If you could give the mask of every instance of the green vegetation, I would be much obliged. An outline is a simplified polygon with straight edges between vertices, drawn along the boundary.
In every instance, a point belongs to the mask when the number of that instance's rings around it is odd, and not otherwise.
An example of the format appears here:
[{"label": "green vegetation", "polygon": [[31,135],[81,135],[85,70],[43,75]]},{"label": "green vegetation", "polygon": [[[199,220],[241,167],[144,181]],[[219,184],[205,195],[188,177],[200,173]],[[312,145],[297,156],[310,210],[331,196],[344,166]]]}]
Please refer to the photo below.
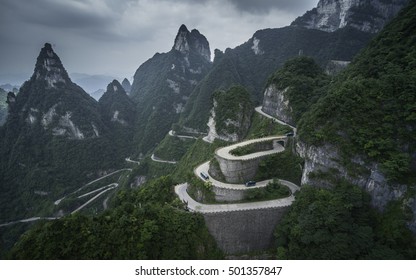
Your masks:
[{"label": "green vegetation", "polygon": [[260,141],[262,142],[257,142],[247,145],[239,147],[230,151],[230,155],[231,154],[235,156],[241,156],[250,154],[262,151],[265,151],[273,149],[273,141]]},{"label": "green vegetation", "polygon": [[277,259],[414,259],[416,255],[416,244],[414,236],[406,226],[407,218],[401,210],[399,204],[392,204],[383,214],[379,214],[371,208],[369,195],[359,187],[353,186],[345,182],[340,182],[332,189],[327,189],[304,186],[301,191],[296,193],[296,199],[288,213],[276,229]]},{"label": "green vegetation", "polygon": [[[83,186],[78,192],[67,195],[59,204],[59,205],[55,207],[54,211],[62,211],[61,214],[69,214],[76,209],[82,205],[101,191],[95,192],[89,195],[81,197],[80,196],[109,185],[115,183],[122,185],[122,183],[128,175],[129,177],[130,171],[126,170],[114,174],[114,175],[107,177],[92,184]],[[88,205],[82,209],[82,213],[91,213],[95,214],[104,210],[102,204],[104,200],[110,195],[114,194],[115,190],[111,190],[104,194],[98,198],[92,203]]]},{"label": "green vegetation", "polygon": [[254,103],[258,104],[263,100],[264,87],[269,77],[279,69],[287,60],[298,56],[300,50],[305,55],[313,58],[323,68],[329,60],[339,60],[350,61],[372,38],[373,34],[359,31],[354,28],[343,28],[333,32],[325,32],[311,29],[291,27],[259,30],[252,36],[259,41],[260,50],[264,53],[256,55],[252,48],[254,41],[250,40],[234,49],[227,49],[224,53],[217,51],[212,69],[196,87],[191,95],[182,118],[182,124],[201,130],[205,129],[209,116],[210,107],[206,104],[210,104],[213,93],[218,90],[225,90],[234,85],[242,85],[247,89]]},{"label": "green vegetation", "polygon": [[256,181],[267,180],[265,179],[276,178],[283,179],[294,183],[300,185],[302,173],[303,160],[292,152],[293,143],[288,143],[285,151],[266,157],[260,162],[258,170],[255,179]]},{"label": "green vegetation", "polygon": [[174,182],[168,177],[163,177],[159,179],[148,183],[138,190],[123,190],[118,193],[115,202],[115,208],[95,217],[89,217],[81,215],[74,215],[51,222],[41,222],[22,236],[9,255],[13,259],[220,259],[222,255],[216,246],[215,242],[208,232],[201,215],[184,211],[181,203],[174,199],[172,188]]},{"label": "green vegetation", "polygon": [[216,91],[213,96],[214,103],[216,101],[216,107],[214,104],[215,116],[216,130],[219,135],[237,134],[239,139],[243,139],[247,133],[253,111],[253,106],[250,100],[250,96],[247,90],[241,86],[234,86],[226,91]]},{"label": "green vegetation", "polygon": [[287,112],[296,124],[301,117],[325,92],[326,85],[329,83],[329,78],[319,66],[315,62],[312,58],[306,57],[297,57],[286,62],[283,67],[272,76],[268,83],[269,84],[275,84],[279,90],[284,91],[286,88],[285,97],[290,102],[291,111]]},{"label": "green vegetation", "polygon": [[389,24],[365,50],[360,53],[349,67],[330,85],[327,94],[299,121],[299,137],[308,143],[316,145],[331,143],[339,147],[343,158],[350,159],[357,155],[364,156],[365,160],[379,163],[382,170],[389,180],[407,184],[412,184],[416,183],[414,157],[416,144],[415,127],[416,89],[416,47],[415,40],[416,4],[413,0],[408,8],[404,9],[400,15]]},{"label": "green vegetation", "polygon": [[133,170],[125,181],[121,186],[125,187],[129,187],[133,182],[135,177],[139,176],[143,176],[149,179],[155,179],[164,176],[166,176],[173,173],[176,167],[174,164],[171,164],[156,162],[147,157],[147,158],[140,160],[140,165],[136,165]]},{"label": "green vegetation", "polygon": [[214,64],[212,68],[195,88],[192,93],[185,107],[185,110],[181,117],[181,124],[198,129],[202,131],[206,131],[206,125],[208,121],[211,108],[213,93],[220,90],[226,90],[233,85],[240,84],[240,80],[239,75],[233,61],[233,58],[225,57],[219,61],[215,59]]},{"label": "green vegetation", "polygon": [[259,201],[277,199],[283,198],[288,196],[291,195],[291,191],[285,186],[279,183],[277,179],[273,179],[273,181],[267,184],[267,186],[263,188],[249,188],[246,192],[245,197],[245,201],[249,202],[252,201]]},{"label": "green vegetation", "polygon": [[[130,146],[126,145],[132,137],[112,131],[108,123],[102,115],[99,104],[78,86],[71,82],[59,58],[52,50],[50,44],[45,44],[36,63],[35,74],[21,88],[13,103],[9,104],[9,115],[7,121],[0,129],[0,223],[23,219],[38,216],[55,216],[57,210],[53,202],[99,176],[101,172],[115,170],[124,166],[124,158],[130,154]],[[50,59],[52,55],[55,67],[64,81],[56,83],[52,88],[48,83],[51,73],[44,67],[45,59]],[[4,241],[7,245],[11,244],[11,234],[5,233],[9,241]]]},{"label": "green vegetation", "polygon": [[162,159],[170,161],[179,161],[185,154],[190,147],[191,147],[195,140],[186,138],[173,137],[167,134],[166,137],[162,141],[157,147],[154,152],[155,156]]},{"label": "green vegetation", "polygon": [[261,138],[269,136],[280,135],[284,135],[292,131],[290,127],[280,124],[276,122],[272,119],[265,117],[257,113],[255,113],[252,118],[251,125],[246,138],[249,139]]},{"label": "green vegetation", "polygon": [[136,148],[133,144],[134,130],[134,126],[137,116],[136,106],[127,95],[122,86],[117,80],[114,80],[107,86],[107,90],[99,100],[98,104],[99,104],[100,113],[106,125],[111,130],[112,140],[111,138],[112,143],[117,149],[121,153],[126,155],[131,153]]},{"label": "green vegetation", "polygon": [[227,145],[227,143],[223,141],[216,140],[211,144],[205,142],[201,139],[198,139],[191,147],[177,165],[177,167],[175,170],[175,178],[179,181],[189,178],[189,176],[194,176],[193,171],[196,167],[204,162],[209,160],[214,157],[214,153],[217,148],[222,147]]},{"label": "green vegetation", "polygon": [[212,189],[212,185],[210,181],[205,181],[205,182],[194,176],[192,176],[188,182],[189,182],[188,193],[192,198],[201,203],[208,204],[213,204],[217,203],[215,198],[215,194]]},{"label": "green vegetation", "polygon": [[[157,144],[166,136],[172,125],[179,120],[179,114],[186,102],[184,101],[188,98],[195,87],[195,82],[200,82],[211,68],[211,63],[198,53],[191,49],[186,58],[184,54],[173,49],[167,53],[158,53],[139,67],[135,74],[130,96],[137,106],[137,110],[139,113],[135,130],[135,141],[140,152],[144,154],[155,148]],[[198,68],[200,71],[192,71]],[[187,66],[187,63],[193,67]],[[171,65],[175,65],[174,69]]]},{"label": "green vegetation", "polygon": [[[396,20],[342,73],[331,82],[318,66],[326,64],[329,59],[348,60],[365,44],[372,35],[346,28],[332,33],[293,27],[258,31],[254,36],[259,42],[261,55],[254,55],[252,39],[236,49],[217,54],[212,70],[210,63],[191,53],[189,57],[194,69],[202,69],[199,74],[180,68],[185,58],[178,52],[172,51],[167,54],[157,54],[137,70],[132,90],[133,104],[125,94],[121,102],[116,95],[104,95],[99,105],[77,86],[66,80],[55,88],[46,88],[46,82],[33,78],[23,86],[5,126],[0,128],[0,223],[13,219],[54,215],[61,207],[67,212],[90,198],[78,200],[72,195],[57,208],[52,202],[94,178],[99,171],[113,170],[124,165],[124,158],[134,150],[138,154],[155,149],[156,155],[169,160],[180,160],[176,165],[153,162],[148,157],[128,175],[122,176],[117,194],[108,193],[81,212],[55,221],[41,221],[23,235],[6,257],[14,259],[215,259],[223,257],[206,227],[202,215],[188,212],[186,206],[173,194],[173,186],[180,182],[190,182],[190,195],[205,203],[215,203],[215,196],[209,183],[199,180],[193,173],[195,166],[213,158],[215,149],[226,144],[220,141],[209,144],[199,139],[195,141],[166,136],[173,123],[205,130],[213,98],[216,102],[216,124],[218,133],[236,133],[241,137],[256,138],[290,132],[290,128],[275,123],[271,120],[252,113],[254,103],[259,103],[268,75],[284,67],[268,80],[287,92],[301,140],[313,145],[334,144],[341,149],[343,163],[352,165],[351,158],[363,155],[370,161],[378,163],[390,180],[407,184],[416,183],[415,157],[416,85],[416,2],[412,1],[410,7]],[[276,232],[277,257],[295,259],[416,259],[416,245],[414,237],[406,226],[413,214],[401,201],[390,203],[382,215],[371,208],[368,195],[362,190],[333,176],[338,171],[331,169],[325,174],[315,173],[316,178],[330,178],[334,189],[304,187]],[[302,160],[293,153],[293,141],[284,152],[264,158],[259,167],[255,181],[278,177],[300,185]],[[82,141],[51,135],[60,121],[56,117],[47,128],[41,122],[42,116],[55,105],[58,117],[72,112],[71,119],[87,138]],[[276,199],[290,195],[290,191],[275,180],[263,189],[247,188],[247,201]],[[7,229],[0,227],[0,256],[5,257],[4,252],[30,224],[16,224]],[[112,121],[114,110],[120,110],[120,118],[129,121],[127,128]],[[147,183],[133,189],[130,185],[139,176],[146,176]],[[253,145],[236,150],[238,155],[256,151]],[[111,209],[104,211],[102,201],[111,195]],[[282,65],[285,60],[298,56],[299,50],[314,58],[298,57]],[[29,113],[34,114],[38,121],[32,124],[28,122]],[[182,107],[189,97],[184,114],[179,118]],[[93,123],[101,134],[94,135]],[[107,183],[115,179],[110,178],[99,183]],[[191,81],[202,81],[197,86]],[[234,122],[241,125],[227,125]]]}]

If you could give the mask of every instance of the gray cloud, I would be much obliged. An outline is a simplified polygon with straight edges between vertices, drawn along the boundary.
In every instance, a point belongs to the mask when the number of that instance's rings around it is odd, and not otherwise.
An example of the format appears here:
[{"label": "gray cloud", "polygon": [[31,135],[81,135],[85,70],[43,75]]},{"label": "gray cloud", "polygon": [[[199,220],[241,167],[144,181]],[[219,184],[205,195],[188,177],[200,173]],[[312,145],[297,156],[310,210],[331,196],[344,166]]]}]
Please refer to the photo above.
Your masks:
[{"label": "gray cloud", "polygon": [[272,10],[275,9],[287,11],[293,13],[301,12],[305,12],[304,8],[310,4],[311,0],[254,0],[256,1],[250,0],[227,0],[230,2],[239,10],[243,12],[250,13],[256,13],[261,14],[268,13]]},{"label": "gray cloud", "polygon": [[232,48],[245,42],[259,29],[285,26],[316,4],[306,0],[259,0],[255,1],[241,0],[97,0],[1,0],[0,17],[0,83],[7,82],[3,77],[15,74],[31,76],[38,52],[45,42],[55,43],[55,49],[69,72],[112,75],[120,78],[127,77],[131,78],[138,67],[157,52],[165,52],[170,50],[179,27],[183,22],[190,29],[197,29],[206,36],[212,49],[217,48],[223,50],[228,47]]},{"label": "gray cloud", "polygon": [[64,1],[42,0],[33,1],[27,0],[11,1],[8,6],[9,11],[5,11],[8,13],[12,13],[14,17],[16,17],[28,23],[60,28],[77,28],[102,25],[106,25],[110,19],[108,17],[112,15],[109,12],[105,14],[101,11],[93,10],[93,6],[76,1]]}]

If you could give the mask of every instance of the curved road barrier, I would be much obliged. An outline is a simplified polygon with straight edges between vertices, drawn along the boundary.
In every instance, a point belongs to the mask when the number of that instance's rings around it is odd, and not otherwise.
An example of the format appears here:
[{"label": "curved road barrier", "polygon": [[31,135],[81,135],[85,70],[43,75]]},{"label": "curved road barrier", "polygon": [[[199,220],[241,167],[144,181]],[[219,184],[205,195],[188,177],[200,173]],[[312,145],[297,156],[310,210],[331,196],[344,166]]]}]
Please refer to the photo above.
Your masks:
[{"label": "curved road barrier", "polygon": [[[213,213],[250,210],[286,207],[291,205],[294,200],[294,193],[300,189],[300,187],[293,183],[285,180],[278,179],[279,183],[288,187],[291,191],[291,195],[287,197],[273,200],[261,201],[244,203],[222,204],[203,204],[196,201],[191,197],[189,195],[187,191],[188,183],[185,183],[175,186],[175,192],[178,196],[187,206],[190,211],[205,213]],[[226,147],[220,148],[215,151],[216,156],[220,157],[226,160],[235,161],[246,161],[258,159],[260,157],[266,156],[282,152],[284,151],[284,147],[277,143],[273,143],[273,149],[253,153],[241,156],[235,156],[230,153],[234,149],[255,143],[265,141],[286,140],[287,136],[271,136],[267,137],[249,140],[234,144]],[[254,188],[262,188],[272,181],[271,179],[258,182],[256,182],[256,186],[248,187],[244,184],[233,184],[218,181],[210,176],[207,178],[203,178],[200,174],[208,174],[209,166],[209,160],[194,169],[194,175],[206,182],[210,182],[214,187],[224,189],[243,191]],[[282,124],[287,125],[287,124],[262,112],[261,106],[256,108],[257,112]],[[296,128],[289,125],[295,132],[296,134]]]}]

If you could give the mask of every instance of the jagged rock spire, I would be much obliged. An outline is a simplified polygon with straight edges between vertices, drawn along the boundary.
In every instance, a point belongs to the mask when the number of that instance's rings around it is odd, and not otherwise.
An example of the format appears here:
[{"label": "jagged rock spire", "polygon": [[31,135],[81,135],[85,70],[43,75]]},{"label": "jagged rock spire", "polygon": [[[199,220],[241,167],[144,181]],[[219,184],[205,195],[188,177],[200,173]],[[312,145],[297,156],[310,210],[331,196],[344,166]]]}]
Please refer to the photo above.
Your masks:
[{"label": "jagged rock spire", "polygon": [[107,87],[107,92],[115,93],[126,94],[126,93],[123,87],[117,80],[113,80]]},{"label": "jagged rock spire", "polygon": [[123,83],[121,84],[124,89],[127,93],[130,93],[131,89],[131,85],[130,81],[126,78],[123,78],[125,79],[121,82]]},{"label": "jagged rock spire", "polygon": [[206,60],[210,61],[211,57],[211,53],[210,51],[209,44],[205,36],[202,35],[199,31],[195,29],[190,32],[184,24],[182,24],[179,29],[175,40],[173,48],[171,48],[184,54],[188,54],[191,52],[195,52],[203,56]]},{"label": "jagged rock spire", "polygon": [[42,80],[46,81],[49,88],[55,88],[71,81],[60,59],[57,55],[53,50],[51,44],[45,43],[44,47],[41,50],[37,60],[33,76],[32,75],[31,80],[41,81]]}]

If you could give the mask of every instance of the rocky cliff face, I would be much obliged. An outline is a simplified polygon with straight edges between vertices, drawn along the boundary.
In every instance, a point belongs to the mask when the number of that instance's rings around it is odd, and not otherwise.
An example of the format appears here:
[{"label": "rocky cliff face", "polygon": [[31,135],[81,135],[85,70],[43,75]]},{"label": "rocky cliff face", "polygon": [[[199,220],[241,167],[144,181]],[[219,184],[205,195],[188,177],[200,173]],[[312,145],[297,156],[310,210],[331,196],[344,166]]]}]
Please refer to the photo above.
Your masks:
[{"label": "rocky cliff face", "polygon": [[113,80],[107,87],[106,91],[100,99],[99,102],[101,112],[105,120],[113,124],[118,124],[125,127],[133,126],[136,118],[136,109],[134,104],[127,95],[123,87],[117,80]]},{"label": "rocky cliff face", "polygon": [[81,88],[71,81],[61,61],[50,44],[45,44],[38,57],[33,75],[21,88],[17,95],[11,92],[7,96],[9,114],[6,122],[0,130],[0,220],[5,221],[51,213],[52,200],[58,196],[71,191],[104,170],[108,170],[123,161],[125,156],[110,139],[110,133],[101,116],[98,103]]},{"label": "rocky cliff face", "polygon": [[262,111],[293,126],[295,126],[301,117],[319,98],[322,94],[321,88],[325,86],[329,81],[328,77],[312,58],[300,56],[287,61],[282,68],[275,73],[269,80],[269,82],[264,92]]},{"label": "rocky cliff face", "polygon": [[339,73],[347,67],[350,63],[350,61],[342,61],[336,60],[333,60],[329,61],[325,68],[325,73],[329,75],[333,76]]},{"label": "rocky cliff face", "polygon": [[[221,128],[217,132],[217,122],[218,120],[216,111],[218,107],[218,103],[214,98],[213,105],[211,111],[211,115],[207,124],[208,128],[208,135],[206,139],[210,142],[212,142],[217,139],[229,142],[237,142],[241,140],[241,136],[236,131],[240,129],[247,130],[248,123],[242,123],[243,115],[242,113],[237,113],[234,119],[228,119],[224,124],[225,128]],[[229,132],[232,130],[234,132]]]},{"label": "rocky cliff face", "polygon": [[[217,131],[217,117],[216,111],[219,103],[215,100],[213,102],[213,106],[211,110],[211,115],[207,124],[208,128],[208,134],[206,139],[210,142],[212,142],[217,139],[229,142],[235,142],[239,141],[241,137],[237,134],[236,130],[240,129],[243,125],[241,122],[242,114],[237,114],[236,117],[237,120],[228,119],[225,124],[225,128]],[[227,129],[233,130],[235,132],[227,132]]]},{"label": "rocky cliff face", "polygon": [[376,33],[380,31],[386,23],[394,17],[408,2],[408,0],[320,0],[317,7],[298,18],[291,24],[294,26],[301,26],[310,29],[316,29],[328,32],[332,32],[338,29],[348,26],[365,32]]},{"label": "rocky cliff face", "polygon": [[21,88],[10,111],[20,116],[18,127],[28,126],[35,128],[39,127],[43,129],[45,133],[55,136],[81,140],[88,138],[98,137],[103,129],[103,124],[98,116],[98,104],[86,93],[78,86],[71,81],[60,59],[53,50],[51,45],[46,43],[38,56],[34,72],[30,80],[25,83]]},{"label": "rocky cliff face", "polygon": [[208,61],[211,59],[211,54],[208,41],[207,41],[206,37],[202,35],[199,31],[195,29],[190,32],[185,25],[182,25],[179,30],[177,36],[176,36],[174,45],[172,49],[180,52],[185,55],[187,55],[192,52],[198,53],[200,55]]},{"label": "rocky cliff face", "polygon": [[157,54],[139,67],[135,74],[130,96],[137,105],[140,121],[136,130],[136,136],[139,148],[142,152],[146,152],[163,139],[171,128],[171,125],[179,119],[179,115],[182,113],[191,93],[196,86],[205,76],[211,68],[209,44],[206,38],[196,30],[189,31],[183,24],[176,35],[172,49],[167,53]]},{"label": "rocky cliff face", "polygon": [[[337,184],[338,180],[343,179],[366,190],[372,196],[372,203],[376,208],[383,209],[391,202],[396,202],[408,213],[414,213],[408,224],[411,231],[416,232],[416,198],[414,192],[416,177],[416,142],[415,137],[416,125],[412,108],[416,104],[415,91],[416,86],[413,82],[414,70],[412,66],[415,60],[415,56],[409,55],[415,51],[413,25],[416,13],[416,2],[412,1],[362,52],[354,58],[353,62],[329,84],[324,93],[312,109],[305,113],[298,124],[298,138],[297,151],[305,160],[305,167],[302,178],[302,183],[318,186],[329,186]],[[401,83],[392,83],[398,79]],[[402,54],[401,50],[405,50],[406,55]]]},{"label": "rocky cliff face", "polygon": [[121,85],[122,85],[122,86],[126,93],[130,93],[131,89],[131,85],[130,81],[126,78],[124,78]]},{"label": "rocky cliff face", "polygon": [[251,123],[250,119],[253,112],[252,106],[248,92],[242,86],[235,86],[226,91],[217,91],[214,95],[213,102],[213,106],[211,110],[211,115],[207,124],[209,129],[208,132],[207,140],[212,142],[213,140],[218,139],[229,142],[234,142],[241,141],[247,133]]},{"label": "rocky cliff face", "polygon": [[[296,148],[297,153],[305,160],[304,165],[301,182],[302,185],[308,185],[324,187],[331,187],[333,183],[330,179],[342,178],[366,190],[371,196],[371,202],[374,207],[380,210],[384,209],[390,201],[399,200],[403,200],[403,205],[410,208],[413,213],[416,213],[416,199],[410,196],[407,192],[409,188],[407,185],[389,183],[377,163],[366,163],[358,157],[351,159],[351,163],[361,168],[359,176],[357,173],[351,174],[342,162],[340,152],[335,146],[328,143],[323,146],[318,146],[310,145],[302,141],[298,141]],[[416,216],[408,224],[410,229],[416,233]]]},{"label": "rocky cliff face", "polygon": [[289,100],[285,94],[289,88],[283,90],[279,90],[275,84],[270,84],[266,89],[264,93],[263,103],[262,107],[262,111],[283,121],[292,125],[294,125],[294,121],[292,117],[292,108],[289,103]]}]

